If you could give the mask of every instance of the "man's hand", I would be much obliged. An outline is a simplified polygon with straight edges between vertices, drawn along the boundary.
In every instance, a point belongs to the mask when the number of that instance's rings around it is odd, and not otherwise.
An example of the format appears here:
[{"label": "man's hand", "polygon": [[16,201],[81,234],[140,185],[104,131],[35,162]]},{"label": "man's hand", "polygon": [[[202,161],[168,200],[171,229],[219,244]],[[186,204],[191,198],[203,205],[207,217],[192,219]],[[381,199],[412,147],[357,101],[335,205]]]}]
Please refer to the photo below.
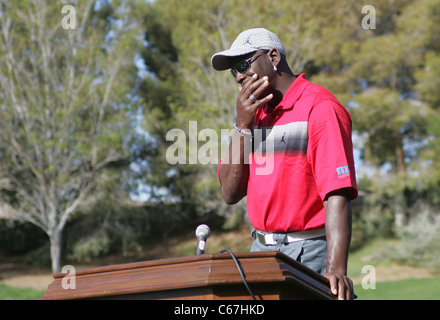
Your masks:
[{"label": "man's hand", "polygon": [[268,88],[269,84],[267,77],[263,77],[259,80],[257,74],[248,77],[241,81],[240,91],[237,100],[237,126],[242,129],[252,129],[254,125],[255,121],[255,117],[257,109],[263,106],[273,98],[273,94],[270,94],[260,99],[261,94]]},{"label": "man's hand", "polygon": [[331,292],[338,297],[338,300],[353,300],[354,298],[353,281],[345,275],[331,272],[327,272],[322,275],[329,279]]}]

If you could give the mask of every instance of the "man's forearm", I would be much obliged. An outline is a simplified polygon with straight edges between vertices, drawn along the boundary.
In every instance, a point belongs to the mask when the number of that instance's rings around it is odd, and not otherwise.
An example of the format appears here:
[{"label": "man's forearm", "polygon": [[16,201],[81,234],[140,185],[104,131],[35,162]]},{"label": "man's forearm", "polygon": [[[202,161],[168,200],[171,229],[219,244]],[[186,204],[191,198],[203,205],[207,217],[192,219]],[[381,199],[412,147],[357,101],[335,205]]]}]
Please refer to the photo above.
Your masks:
[{"label": "man's forearm", "polygon": [[249,172],[249,168],[248,159],[251,146],[251,142],[250,138],[235,131],[231,138],[229,149],[229,153],[226,159],[222,163],[219,174],[222,187],[222,196],[226,203],[230,204],[234,204],[241,200],[246,195]]},{"label": "man's forearm", "polygon": [[345,190],[339,190],[330,194],[324,203],[326,215],[326,220],[327,254],[327,268],[326,272],[332,272],[347,275],[347,268],[348,256],[351,239],[352,223],[351,206],[346,194]]}]

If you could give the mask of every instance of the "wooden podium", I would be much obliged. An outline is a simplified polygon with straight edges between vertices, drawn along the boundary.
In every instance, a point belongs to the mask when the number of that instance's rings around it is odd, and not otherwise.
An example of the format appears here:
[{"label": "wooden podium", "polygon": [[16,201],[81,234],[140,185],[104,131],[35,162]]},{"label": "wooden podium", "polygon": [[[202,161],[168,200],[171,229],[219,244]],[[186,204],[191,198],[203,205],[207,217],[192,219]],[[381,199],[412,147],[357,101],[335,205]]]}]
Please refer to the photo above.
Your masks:
[{"label": "wooden podium", "polygon": [[[75,276],[75,289],[63,289],[63,279],[68,274],[62,273],[54,274],[54,279],[41,299],[46,300],[75,299],[177,299],[200,300],[242,300],[251,299],[251,295],[245,286],[236,264],[229,252],[140,262],[77,270]],[[234,254],[242,269],[247,283],[255,298],[259,300],[302,299],[336,299],[330,292],[328,280],[324,277],[279,252],[244,252]]]}]

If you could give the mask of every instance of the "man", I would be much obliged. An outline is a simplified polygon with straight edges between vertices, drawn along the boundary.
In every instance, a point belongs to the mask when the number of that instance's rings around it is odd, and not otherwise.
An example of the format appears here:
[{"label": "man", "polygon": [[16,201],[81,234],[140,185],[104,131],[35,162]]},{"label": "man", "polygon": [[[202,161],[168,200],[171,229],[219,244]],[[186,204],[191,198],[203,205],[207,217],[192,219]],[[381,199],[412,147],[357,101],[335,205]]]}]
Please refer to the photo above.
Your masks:
[{"label": "man", "polygon": [[[277,36],[263,27],[243,31],[228,50],[212,55],[212,66],[217,70],[231,69],[236,81],[240,84],[236,107],[237,115],[234,133],[231,138],[228,160],[224,159],[219,168],[219,176],[224,200],[229,204],[236,203],[246,196],[249,218],[255,230],[253,234],[255,239],[251,251],[274,250],[283,252],[329,279],[331,291],[340,299],[353,299],[353,283],[347,276],[348,253],[351,237],[351,213],[350,200],[357,198],[357,192],[351,135],[351,118],[347,111],[328,90],[306,80],[304,74],[294,75],[287,63],[285,49]],[[247,149],[251,149],[250,154],[245,153]],[[265,161],[267,169],[261,166]]]}]

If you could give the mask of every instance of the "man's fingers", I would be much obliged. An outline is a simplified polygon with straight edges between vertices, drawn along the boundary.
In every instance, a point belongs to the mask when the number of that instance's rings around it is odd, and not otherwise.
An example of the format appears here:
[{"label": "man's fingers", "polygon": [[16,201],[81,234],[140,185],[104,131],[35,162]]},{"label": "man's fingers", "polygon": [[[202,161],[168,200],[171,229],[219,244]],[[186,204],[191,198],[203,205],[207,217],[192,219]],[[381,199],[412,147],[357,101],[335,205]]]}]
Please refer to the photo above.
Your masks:
[{"label": "man's fingers", "polygon": [[252,106],[254,110],[257,109],[262,105],[266,104],[268,102],[273,98],[273,94],[270,94],[264,97],[260,97],[262,93],[266,90],[269,85],[268,79],[266,76],[258,80],[258,77],[255,73],[253,76],[245,80],[239,88],[239,96],[238,100],[241,105]]},{"label": "man's fingers", "polygon": [[353,290],[352,283],[351,279],[350,279],[346,277],[339,277],[341,278],[337,278],[338,286],[337,284],[338,290],[338,299],[341,300],[352,300],[353,298]]},{"label": "man's fingers", "polygon": [[248,92],[253,90],[253,85],[258,81],[263,79],[258,79],[258,75],[256,74],[252,75],[254,76],[248,77],[241,83],[241,85],[243,90],[242,91],[247,93]]},{"label": "man's fingers", "polygon": [[252,94],[256,96],[258,96],[267,88],[269,84],[268,79],[269,78],[265,76],[249,86],[249,92]]},{"label": "man's fingers", "polygon": [[343,279],[338,279],[338,299],[341,300],[345,300],[346,295],[347,291],[348,291],[345,283]]},{"label": "man's fingers", "polygon": [[266,76],[259,79],[257,74],[254,74],[254,75],[246,80],[242,83],[243,90],[244,88],[243,94],[250,96],[251,94],[258,98],[261,93],[268,87],[268,77]]},{"label": "man's fingers", "polygon": [[258,100],[260,105],[260,106],[265,104],[269,102],[271,99],[272,101],[273,95],[274,94],[269,94],[269,95],[265,97],[262,99]]},{"label": "man's fingers", "polygon": [[354,300],[354,295],[353,282],[352,280],[348,278],[349,284],[349,297],[347,297],[351,300]]},{"label": "man's fingers", "polygon": [[325,273],[324,276],[329,280],[330,288],[332,294],[336,295],[339,300],[350,300],[354,299],[353,284],[352,280],[347,277],[343,275],[339,275],[332,273]]},{"label": "man's fingers", "polygon": [[338,293],[338,282],[337,278],[333,275],[331,275],[327,277],[329,280],[330,285],[330,289],[332,293],[332,294],[337,295]]}]

